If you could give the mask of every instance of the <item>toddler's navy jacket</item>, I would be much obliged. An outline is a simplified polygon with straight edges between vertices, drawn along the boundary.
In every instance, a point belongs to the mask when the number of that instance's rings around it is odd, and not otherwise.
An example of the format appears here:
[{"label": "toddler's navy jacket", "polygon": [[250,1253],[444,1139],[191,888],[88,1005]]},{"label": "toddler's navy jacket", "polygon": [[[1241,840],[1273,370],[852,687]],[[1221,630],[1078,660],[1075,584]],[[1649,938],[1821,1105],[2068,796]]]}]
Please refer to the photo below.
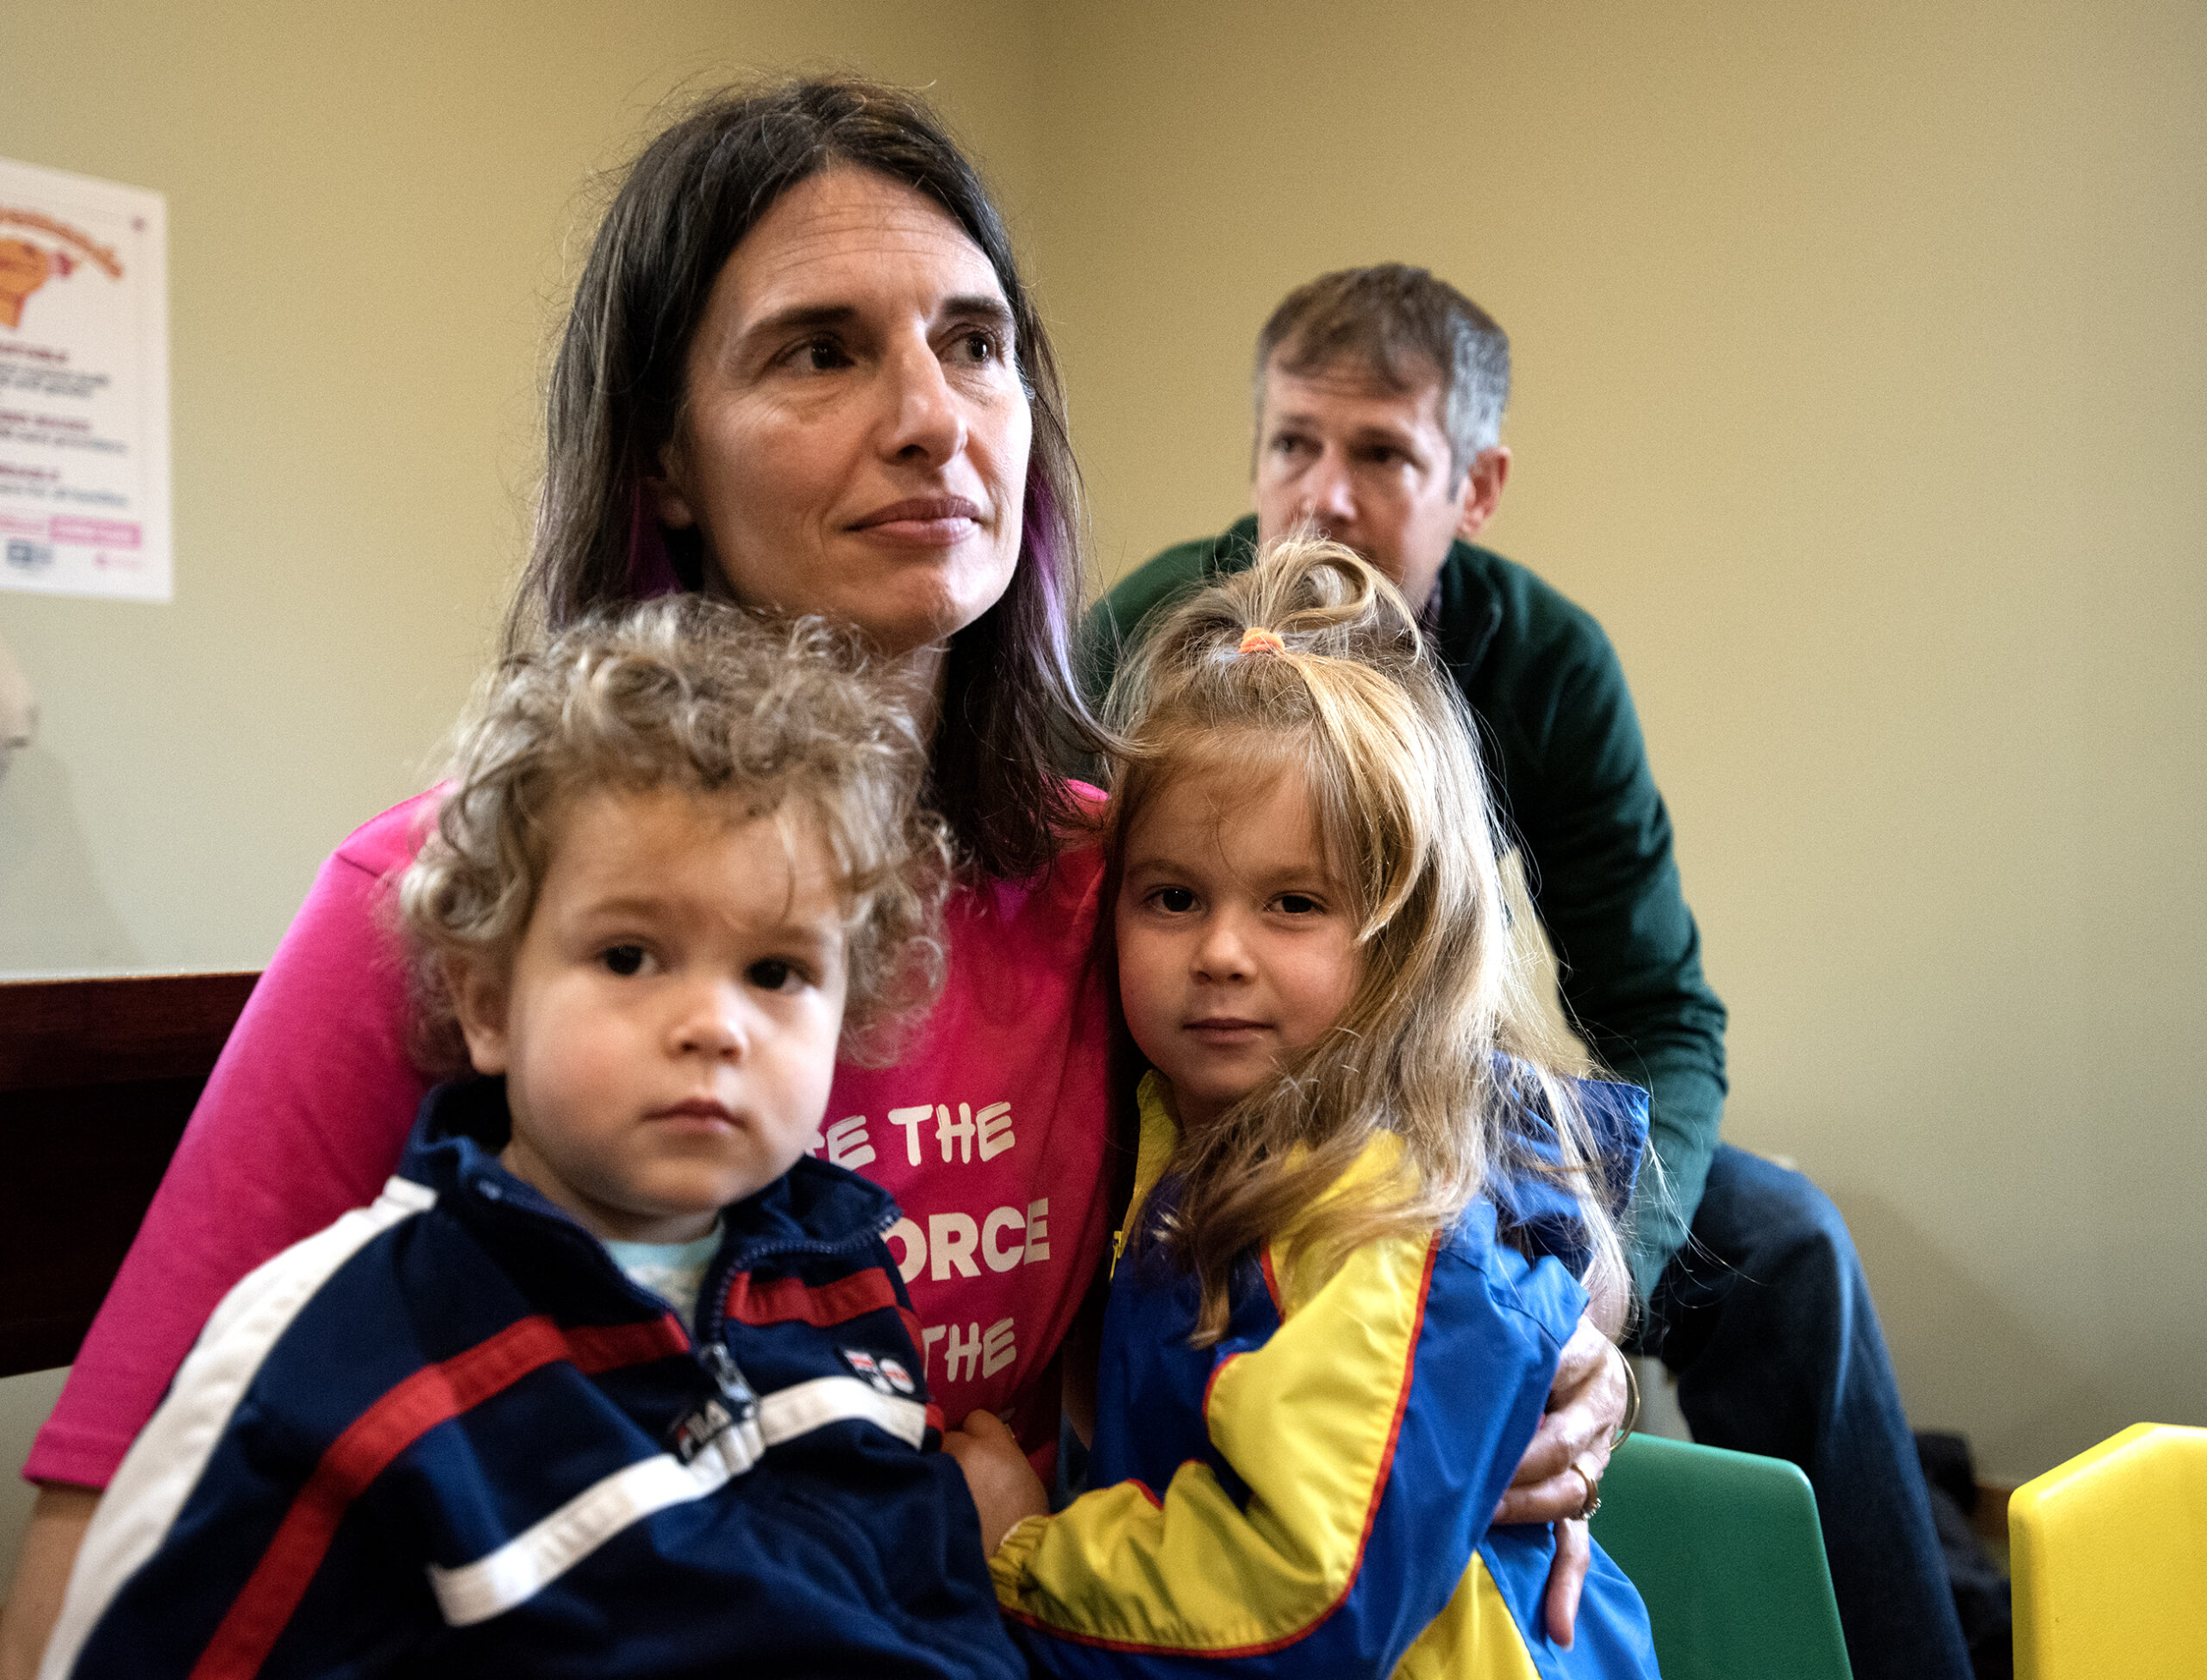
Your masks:
[{"label": "toddler's navy jacket", "polygon": [[495,1159],[506,1125],[502,1084],[478,1081],[433,1091],[385,1195],[254,1271],[224,1300],[103,1499],[84,1546],[41,1675],[183,1677],[434,1675],[638,1677],[741,1674],[1004,1677],[1026,1671],[998,1621],[974,1511],[926,1398],[908,1299],[881,1236],[897,1214],[885,1191],[814,1159],[725,1214],[726,1232],[691,1329],[623,1275],[597,1241]]}]

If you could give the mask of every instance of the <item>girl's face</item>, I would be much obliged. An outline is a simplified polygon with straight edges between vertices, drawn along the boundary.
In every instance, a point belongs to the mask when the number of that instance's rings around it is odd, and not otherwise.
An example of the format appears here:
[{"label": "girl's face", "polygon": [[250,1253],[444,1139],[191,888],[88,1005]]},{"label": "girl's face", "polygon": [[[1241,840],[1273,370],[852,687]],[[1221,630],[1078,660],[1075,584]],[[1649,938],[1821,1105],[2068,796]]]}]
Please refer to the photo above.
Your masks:
[{"label": "girl's face", "polygon": [[665,523],[700,528],[716,582],[739,602],[854,624],[892,657],[938,641],[977,619],[1008,587],[1018,557],[1032,420],[1016,361],[1011,312],[988,259],[945,211],[915,190],[865,170],[841,167],[787,190],[744,238],[721,271],[688,352],[685,412],[653,490]]},{"label": "girl's face", "polygon": [[1303,776],[1291,768],[1255,788],[1220,771],[1193,766],[1173,776],[1124,837],[1124,876],[1114,915],[1122,1009],[1136,1044],[1172,1087],[1183,1127],[1205,1125],[1270,1077],[1289,1054],[1317,1040],[1346,1008],[1361,973],[1355,921],[1326,859]]}]

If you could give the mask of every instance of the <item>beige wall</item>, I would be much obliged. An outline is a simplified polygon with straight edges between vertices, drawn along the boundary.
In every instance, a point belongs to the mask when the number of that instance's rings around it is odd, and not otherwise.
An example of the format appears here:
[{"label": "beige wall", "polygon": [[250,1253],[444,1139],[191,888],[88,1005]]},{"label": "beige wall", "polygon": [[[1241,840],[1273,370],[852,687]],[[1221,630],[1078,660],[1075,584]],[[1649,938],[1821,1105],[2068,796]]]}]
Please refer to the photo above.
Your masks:
[{"label": "beige wall", "polygon": [[1514,335],[1516,475],[1490,539],[1593,609],[1616,640],[1640,701],[1714,981],[1733,1009],[1731,1138],[1800,1161],[1849,1215],[1878,1291],[1908,1403],[1921,1422],[1967,1428],[1993,1470],[2031,1473],[2137,1418],[2207,1423],[2207,14],[2195,5],[1333,5],[1051,7],[1044,265],[1109,566],[1221,526],[1247,503],[1246,345],[1283,290],[1324,267],[1397,257],[1434,265],[1489,305]]},{"label": "beige wall", "polygon": [[1015,206],[1032,196],[1036,127],[1029,40],[1010,0],[959,0],[922,9],[848,3],[495,3],[332,7],[252,0],[219,6],[18,0],[4,33],[0,155],[162,189],[170,197],[176,546],[176,603],[134,607],[0,593],[0,628],[43,703],[43,735],[0,784],[0,972],[259,966],[329,846],[353,825],[412,791],[488,646],[526,528],[536,422],[535,390],[553,315],[600,202],[585,180],[639,145],[662,101],[763,64],[844,63],[928,85],[1003,178]]},{"label": "beige wall", "polygon": [[0,972],[259,965],[333,840],[415,787],[488,641],[525,525],[537,369],[594,198],[578,184],[631,148],[666,94],[759,63],[835,60],[929,86],[1003,184],[1066,359],[1106,566],[1226,522],[1247,494],[1245,344],[1279,292],[1321,267],[1395,256],[1432,264],[1495,309],[1517,345],[1516,473],[1491,540],[1592,607],[1616,639],[1641,701],[1716,983],[1734,1009],[1732,1137],[1799,1159],[1854,1220],[1917,1417],[1971,1430],[1992,1469],[2030,1472],[2135,1417],[2207,1422],[2207,1230],[2191,1199],[2207,1162],[2202,932],[2207,844],[2207,21],[2196,7],[1330,6],[686,4],[182,8],[18,0],[1,48],[0,154],[160,188],[171,196],[178,598],[149,608],[0,595],[0,630],[41,696],[46,733],[0,785]]}]

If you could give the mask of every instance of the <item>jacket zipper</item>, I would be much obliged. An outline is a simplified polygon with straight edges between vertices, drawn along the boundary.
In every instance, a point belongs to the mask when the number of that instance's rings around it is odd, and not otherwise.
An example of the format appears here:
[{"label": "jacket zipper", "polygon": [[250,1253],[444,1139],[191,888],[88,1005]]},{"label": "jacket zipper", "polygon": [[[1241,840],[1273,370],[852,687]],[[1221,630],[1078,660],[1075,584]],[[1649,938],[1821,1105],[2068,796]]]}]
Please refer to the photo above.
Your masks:
[{"label": "jacket zipper", "polygon": [[[769,1260],[800,1256],[832,1257],[860,1250],[884,1235],[897,1222],[893,1211],[840,1240],[810,1239],[785,1242],[764,1240],[747,1247],[740,1246],[716,1258],[701,1283],[697,1326],[679,1324],[692,1359],[710,1384],[710,1396],[677,1420],[668,1439],[685,1463],[731,1425],[754,1435],[760,1405],[758,1393],[724,1342],[727,1294],[735,1277]],[[489,1200],[506,1213],[534,1219],[559,1231],[563,1240],[584,1242],[602,1273],[609,1273],[630,1298],[667,1316],[665,1302],[630,1279],[603,1246],[564,1212],[547,1212],[514,1202],[491,1186],[478,1186],[477,1195],[490,1188]]]}]

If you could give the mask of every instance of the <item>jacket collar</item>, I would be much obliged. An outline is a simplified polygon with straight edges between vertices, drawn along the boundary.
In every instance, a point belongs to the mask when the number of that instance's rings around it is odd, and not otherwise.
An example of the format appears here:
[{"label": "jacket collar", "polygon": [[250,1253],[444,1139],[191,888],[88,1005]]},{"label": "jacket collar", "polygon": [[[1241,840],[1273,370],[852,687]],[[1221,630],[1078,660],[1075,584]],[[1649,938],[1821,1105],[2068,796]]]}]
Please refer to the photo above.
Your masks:
[{"label": "jacket collar", "polygon": [[1143,1074],[1137,1087],[1138,1139],[1134,1183],[1127,1210],[1115,1235],[1110,1265],[1114,1271],[1130,1233],[1138,1229],[1150,1196],[1162,1177],[1179,1140],[1179,1129],[1171,1102],[1169,1090],[1160,1074],[1152,1069]]},{"label": "jacket collar", "polygon": [[[1467,682],[1483,659],[1499,628],[1504,612],[1501,597],[1490,576],[1490,564],[1497,557],[1460,539],[1454,541],[1441,571],[1432,598],[1422,608],[1421,626],[1435,641],[1437,656],[1460,686]],[[1243,516],[1211,544],[1206,564],[1206,583],[1246,568],[1253,562],[1257,545],[1257,521],[1254,514]]]},{"label": "jacket collar", "polygon": [[[398,1170],[400,1176],[436,1191],[441,1202],[481,1215],[488,1204],[582,1231],[578,1223],[536,1190],[509,1171],[497,1159],[511,1131],[503,1078],[469,1077],[441,1084],[425,1097]],[[725,1235],[721,1255],[743,1265],[772,1252],[829,1252],[864,1246],[897,1221],[898,1208],[886,1190],[854,1173],[811,1157],[801,1157],[789,1172],[751,1196],[722,1210]]]}]

